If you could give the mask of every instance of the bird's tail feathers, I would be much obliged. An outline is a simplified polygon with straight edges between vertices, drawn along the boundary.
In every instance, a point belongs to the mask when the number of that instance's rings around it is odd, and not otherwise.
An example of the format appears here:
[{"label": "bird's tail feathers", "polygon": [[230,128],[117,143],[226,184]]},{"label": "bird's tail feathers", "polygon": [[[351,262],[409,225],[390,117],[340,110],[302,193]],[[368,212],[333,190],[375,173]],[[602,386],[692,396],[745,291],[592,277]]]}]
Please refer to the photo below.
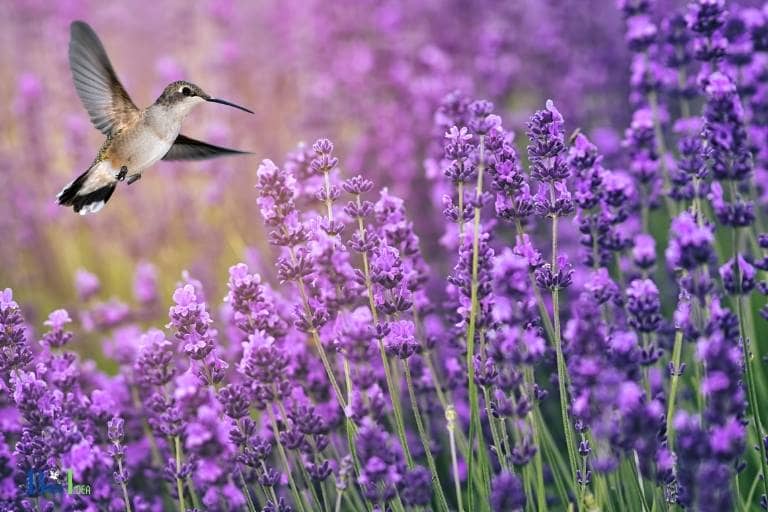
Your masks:
[{"label": "bird's tail feathers", "polygon": [[108,162],[98,162],[65,187],[57,196],[58,205],[72,206],[75,212],[84,215],[88,213],[95,213],[102,209],[113,193],[118,183],[117,174],[111,167]]}]

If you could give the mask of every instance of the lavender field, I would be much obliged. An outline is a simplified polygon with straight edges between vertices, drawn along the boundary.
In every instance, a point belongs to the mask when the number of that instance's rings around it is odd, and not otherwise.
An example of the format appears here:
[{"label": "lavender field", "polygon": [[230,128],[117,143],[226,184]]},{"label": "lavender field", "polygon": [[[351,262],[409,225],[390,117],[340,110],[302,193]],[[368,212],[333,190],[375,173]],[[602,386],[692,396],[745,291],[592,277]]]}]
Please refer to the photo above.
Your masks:
[{"label": "lavender field", "polygon": [[[99,2],[92,0],[0,2],[0,308],[0,511],[494,512],[565,511],[768,511],[768,3],[758,1],[692,0],[242,0]],[[140,108],[152,104],[169,82],[183,79],[253,110],[255,116],[209,103],[189,114],[183,134],[253,153],[215,160],[156,163],[134,186],[121,183],[103,211],[82,217],[55,203],[60,188],[88,168],[103,141],[75,92],[66,49],[74,20],[84,20],[98,32],[123,85]]]}]

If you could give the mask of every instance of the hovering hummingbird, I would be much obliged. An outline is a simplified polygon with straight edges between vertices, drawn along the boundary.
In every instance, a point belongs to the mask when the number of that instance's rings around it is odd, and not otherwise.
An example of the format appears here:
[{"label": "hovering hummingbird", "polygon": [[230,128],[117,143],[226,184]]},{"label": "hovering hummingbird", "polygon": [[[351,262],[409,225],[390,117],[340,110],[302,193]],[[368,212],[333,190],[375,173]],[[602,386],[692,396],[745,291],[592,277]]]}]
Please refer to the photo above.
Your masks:
[{"label": "hovering hummingbird", "polygon": [[185,81],[176,81],[166,87],[155,103],[144,109],[139,109],[133,102],[118,79],[102,44],[94,30],[85,22],[75,21],[70,26],[69,62],[76,90],[94,126],[107,136],[91,166],[58,194],[57,200],[60,205],[70,206],[81,215],[98,212],[111,197],[118,183],[126,180],[129,185],[140,179],[144,170],[160,160],[195,160],[247,153],[202,142],[180,134],[181,123],[193,108],[205,102],[213,102],[228,105],[253,114],[251,110],[222,99],[211,97],[196,85]]}]

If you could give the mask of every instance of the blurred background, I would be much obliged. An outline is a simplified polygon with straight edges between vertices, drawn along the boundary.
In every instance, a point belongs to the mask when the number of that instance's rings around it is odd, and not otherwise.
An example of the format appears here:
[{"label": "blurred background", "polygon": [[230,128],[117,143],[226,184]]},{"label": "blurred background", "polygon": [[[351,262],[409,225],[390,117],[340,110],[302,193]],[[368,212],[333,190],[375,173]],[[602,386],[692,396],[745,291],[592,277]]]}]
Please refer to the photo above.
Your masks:
[{"label": "blurred background", "polygon": [[[422,239],[427,260],[440,265],[439,229],[441,206],[430,193],[426,160],[435,149],[434,111],[445,94],[456,89],[494,101],[505,113],[505,124],[520,134],[526,118],[549,97],[555,100],[571,128],[580,127],[608,154],[615,150],[630,112],[627,106],[629,64],[623,41],[623,24],[614,0],[420,0],[264,0],[152,1],[22,0],[0,4],[0,288],[12,287],[29,320],[37,326],[51,309],[77,304],[76,275],[81,289],[95,276],[100,282],[99,296],[110,306],[100,313],[108,320],[141,299],[142,286],[155,285],[161,303],[144,320],[163,318],[172,288],[186,269],[205,284],[208,300],[219,303],[229,266],[240,260],[255,262],[268,251],[255,201],[255,171],[262,157],[280,162],[300,142],[328,136],[335,142],[345,176],[361,172],[403,197]],[[107,207],[96,215],[82,217],[54,203],[60,188],[87,168],[102,141],[75,94],[66,56],[71,20],[85,19],[98,32],[126,89],[140,108],[152,103],[168,82],[182,78],[195,82],[206,91],[254,109],[254,116],[222,106],[206,105],[193,112],[182,129],[185,134],[221,145],[253,151],[256,155],[197,163],[158,163],[133,187],[120,186]]]}]

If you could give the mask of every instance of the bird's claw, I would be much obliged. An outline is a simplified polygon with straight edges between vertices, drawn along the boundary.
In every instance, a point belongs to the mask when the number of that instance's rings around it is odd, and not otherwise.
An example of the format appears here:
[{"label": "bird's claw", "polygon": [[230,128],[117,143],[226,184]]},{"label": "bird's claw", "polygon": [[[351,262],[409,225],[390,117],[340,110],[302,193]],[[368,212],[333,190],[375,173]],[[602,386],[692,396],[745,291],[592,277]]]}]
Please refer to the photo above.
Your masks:
[{"label": "bird's claw", "polygon": [[128,170],[126,166],[122,166],[118,174],[117,175],[117,180],[120,181],[124,181],[126,176],[128,172]]},{"label": "bird's claw", "polygon": [[134,173],[136,174],[129,175],[127,180],[127,184],[130,185],[141,179],[142,175],[139,173]]}]

